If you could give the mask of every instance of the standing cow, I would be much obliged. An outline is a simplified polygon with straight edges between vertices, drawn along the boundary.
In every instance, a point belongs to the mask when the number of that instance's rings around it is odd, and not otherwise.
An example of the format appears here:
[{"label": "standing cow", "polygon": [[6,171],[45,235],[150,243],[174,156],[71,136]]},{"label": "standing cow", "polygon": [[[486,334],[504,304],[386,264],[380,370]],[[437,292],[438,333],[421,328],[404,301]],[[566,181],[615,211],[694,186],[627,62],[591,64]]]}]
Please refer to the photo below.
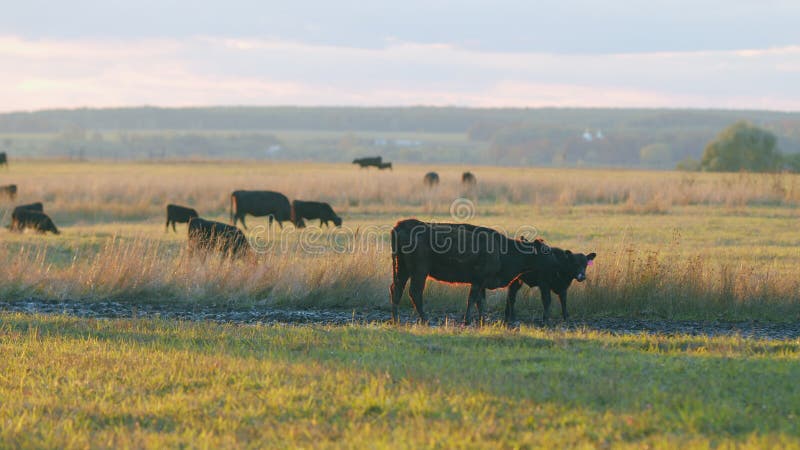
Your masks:
[{"label": "standing cow", "polygon": [[0,195],[4,196],[8,198],[13,201],[16,197],[17,193],[17,185],[13,184],[9,184],[11,185],[6,185],[0,186]]},{"label": "standing cow", "polygon": [[439,175],[435,172],[429,172],[427,173],[426,173],[423,180],[425,185],[426,186],[430,188],[434,187],[438,185],[440,180]]},{"label": "standing cow", "polygon": [[243,232],[237,228],[233,226],[219,222],[206,220],[198,217],[194,217],[189,220],[188,227],[188,244],[189,252],[192,254],[199,250],[204,251],[219,251],[229,256],[236,257],[245,256],[251,253],[251,248],[249,243]]},{"label": "standing cow", "polygon": [[246,230],[245,215],[249,214],[257,217],[268,216],[270,227],[274,219],[282,229],[282,221],[291,221],[291,205],[287,197],[281,193],[270,191],[250,191],[236,190],[231,195],[231,220],[234,227],[239,220]]},{"label": "standing cow", "polygon": [[382,161],[382,157],[377,156],[375,157],[366,157],[354,159],[352,163],[360,166],[360,168],[367,168],[371,166],[381,168]]},{"label": "standing cow", "polygon": [[411,280],[409,294],[420,320],[426,321],[423,306],[423,292],[428,276],[442,282],[471,284],[464,321],[465,325],[470,322],[472,304],[476,305],[479,321],[483,321],[485,290],[505,287],[522,273],[537,270],[547,265],[550,257],[541,241],[530,242],[512,239],[492,229],[468,224],[436,223],[427,223],[414,219],[407,219],[397,223],[391,231],[391,238],[393,269],[393,281],[390,287],[390,296],[393,320],[398,321],[397,309],[407,281]]},{"label": "standing cow", "polygon": [[477,184],[477,180],[474,174],[468,171],[462,173],[462,184],[467,187],[473,187]]},{"label": "standing cow", "polygon": [[35,210],[15,208],[12,214],[12,221],[10,229],[14,231],[22,231],[26,228],[30,228],[42,233],[51,232],[57,235],[60,233],[49,216],[42,212]]},{"label": "standing cow", "polygon": [[580,253],[573,253],[569,250],[563,250],[559,248],[551,247],[550,251],[553,257],[548,264],[544,265],[537,270],[523,274],[509,285],[507,296],[505,312],[505,319],[507,323],[515,320],[514,306],[517,293],[521,287],[523,282],[531,287],[538,286],[540,291],[543,308],[542,320],[546,324],[549,319],[549,312],[551,301],[551,291],[558,295],[561,304],[562,316],[565,322],[568,318],[567,307],[567,290],[574,279],[580,282],[585,281],[587,265],[592,265],[597,253],[591,253],[587,255]]},{"label": "standing cow", "polygon": [[191,208],[186,207],[173,204],[168,204],[166,207],[166,223],[165,232],[168,231],[170,224],[172,224],[173,232],[176,232],[176,223],[188,223],[191,219],[199,216],[196,210]]},{"label": "standing cow", "polygon": [[7,169],[8,168],[8,164],[7,155],[5,152],[0,152],[0,165],[5,165]]},{"label": "standing cow", "polygon": [[327,228],[329,220],[333,222],[335,226],[339,227],[342,223],[342,219],[336,214],[328,203],[311,201],[292,200],[292,221],[295,226],[299,228],[305,228],[305,223],[304,219],[320,219],[320,227],[324,224]]}]

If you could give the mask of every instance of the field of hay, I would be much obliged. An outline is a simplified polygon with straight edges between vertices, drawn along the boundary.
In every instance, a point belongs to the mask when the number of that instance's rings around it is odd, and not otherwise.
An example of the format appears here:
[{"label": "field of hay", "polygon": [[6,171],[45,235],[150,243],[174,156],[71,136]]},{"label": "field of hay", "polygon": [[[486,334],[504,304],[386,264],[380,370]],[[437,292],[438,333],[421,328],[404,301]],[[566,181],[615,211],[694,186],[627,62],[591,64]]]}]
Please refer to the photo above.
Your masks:
[{"label": "field of hay", "polygon": [[[0,231],[0,254],[5,264],[0,276],[0,296],[7,300],[26,298],[201,303],[309,308],[387,309],[390,272],[388,230],[397,220],[408,217],[452,222],[452,216],[509,232],[541,236],[554,246],[599,254],[586,282],[571,288],[570,308],[573,317],[619,316],[629,317],[797,320],[800,316],[798,267],[800,176],[787,174],[718,174],[616,170],[549,169],[407,165],[380,172],[345,164],[283,163],[75,163],[44,161],[20,161],[0,173],[0,184],[17,183],[20,192],[16,201],[0,200],[2,224],[9,224],[12,205],[40,200],[63,233],[58,236]],[[342,230],[310,228],[300,233],[290,224],[267,231],[264,218],[248,217],[249,235],[259,248],[257,264],[212,258],[203,261],[186,255],[186,227],[179,224],[178,234],[164,231],[165,203],[191,205],[204,217],[228,221],[230,191],[237,189],[267,189],[283,192],[291,199],[328,201],[344,219]],[[428,282],[426,310],[463,312],[467,289]],[[525,320],[542,313],[537,296],[525,291],[518,301],[519,317]],[[431,191],[422,187],[422,175],[431,169],[440,173],[441,184]],[[479,178],[476,190],[465,190],[459,181],[462,170],[470,170]],[[497,291],[489,294],[489,310],[501,311],[504,293]]]}]

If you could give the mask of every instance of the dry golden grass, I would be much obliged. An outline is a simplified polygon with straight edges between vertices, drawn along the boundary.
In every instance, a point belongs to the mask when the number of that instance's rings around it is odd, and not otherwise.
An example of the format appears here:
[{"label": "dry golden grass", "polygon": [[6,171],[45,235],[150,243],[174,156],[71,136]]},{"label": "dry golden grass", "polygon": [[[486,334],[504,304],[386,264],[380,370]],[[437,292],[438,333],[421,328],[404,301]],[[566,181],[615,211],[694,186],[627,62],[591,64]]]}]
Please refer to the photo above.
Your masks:
[{"label": "dry golden grass", "polygon": [[[64,233],[60,236],[21,235],[2,230],[0,292],[5,300],[26,297],[227,303],[301,307],[386,308],[390,272],[388,229],[396,220],[411,216],[434,220],[450,220],[449,208],[454,199],[467,195],[476,203],[476,216],[469,221],[512,231],[531,225],[553,245],[580,251],[596,251],[600,255],[588,282],[571,288],[571,309],[574,315],[620,315],[654,317],[756,317],[792,320],[800,318],[797,239],[797,205],[800,200],[800,179],[797,175],[699,174],[613,170],[571,170],[468,167],[478,176],[478,189],[466,193],[460,184],[461,167],[402,166],[389,173],[358,169],[350,165],[253,163],[140,164],[23,162],[15,164],[2,181],[20,185],[18,202],[41,201]],[[236,189],[272,189],[294,198],[329,201],[342,216],[349,231],[300,235],[288,224],[280,245],[258,255],[256,262],[190,257],[185,253],[185,225],[180,225],[179,234],[163,233],[164,205],[169,202],[194,206],[202,216],[228,221],[229,193]],[[429,283],[427,308],[462,311],[467,289]],[[432,169],[439,172],[443,182],[432,191],[422,188],[422,174]],[[524,298],[519,305],[522,318],[539,313],[538,299]],[[356,241],[355,252],[335,252],[333,239]],[[505,293],[495,292],[489,298],[490,307],[499,310]],[[265,224],[263,218],[249,218],[250,226]],[[11,203],[1,205],[7,224]],[[308,252],[309,243],[321,252]]]}]

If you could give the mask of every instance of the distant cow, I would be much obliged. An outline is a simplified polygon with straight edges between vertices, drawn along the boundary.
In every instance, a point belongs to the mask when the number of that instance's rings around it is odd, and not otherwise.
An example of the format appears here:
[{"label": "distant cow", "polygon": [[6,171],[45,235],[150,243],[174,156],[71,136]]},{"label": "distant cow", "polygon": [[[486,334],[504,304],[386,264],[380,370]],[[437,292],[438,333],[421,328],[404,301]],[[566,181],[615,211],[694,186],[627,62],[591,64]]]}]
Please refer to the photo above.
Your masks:
[{"label": "distant cow", "polygon": [[469,187],[476,185],[477,181],[475,175],[468,171],[462,173],[462,184]]},{"label": "distant cow", "polygon": [[[382,161],[382,157],[378,156],[374,157],[366,157],[354,159],[352,163],[360,166],[360,168],[364,168],[372,166],[376,167],[381,168]],[[388,166],[391,167],[391,164]]]},{"label": "distant cow", "polygon": [[19,205],[15,207],[12,213],[12,222],[9,228],[12,231],[21,231],[23,230],[14,228],[19,224],[14,224],[13,218],[15,214],[19,214],[18,211],[27,210],[43,212],[43,204],[40,202],[35,202],[35,203]]},{"label": "distant cow", "polygon": [[341,226],[342,220],[333,210],[329,204],[324,202],[294,200],[292,203],[292,221],[296,227],[301,228],[305,227],[305,223],[304,219],[320,219],[320,227],[324,224],[327,228],[329,220],[333,222],[336,227]]},{"label": "distant cow", "polygon": [[287,197],[281,193],[270,191],[246,191],[238,190],[231,193],[231,221],[235,227],[238,220],[246,230],[245,215],[249,214],[257,217],[268,216],[270,227],[274,219],[282,229],[282,221],[291,221],[291,206]]},{"label": "distant cow", "polygon": [[424,178],[424,182],[425,186],[429,187],[433,187],[439,184],[439,175],[435,172],[429,172],[425,174]]},{"label": "distant cow", "polygon": [[0,186],[0,195],[4,196],[12,200],[12,201],[16,198],[17,190],[17,185],[13,184],[9,184],[11,185],[6,185]]},{"label": "distant cow", "polygon": [[561,305],[563,319],[567,320],[568,316],[567,309],[567,290],[573,280],[580,282],[585,281],[587,265],[592,265],[597,253],[590,253],[586,255],[552,247],[550,251],[553,257],[548,264],[542,266],[537,270],[523,274],[509,285],[506,302],[505,317],[506,323],[515,320],[514,306],[516,294],[524,283],[531,287],[538,286],[540,291],[544,311],[542,319],[544,323],[548,322],[551,299],[551,291],[558,295]]},{"label": "distant cow", "polygon": [[468,224],[436,223],[427,223],[414,219],[407,219],[397,223],[391,231],[393,270],[393,281],[390,287],[390,296],[393,320],[398,321],[397,309],[407,282],[410,278],[409,294],[416,311],[422,321],[426,321],[423,306],[423,290],[428,277],[451,283],[471,284],[464,321],[469,324],[471,305],[476,304],[479,320],[483,320],[485,290],[505,287],[521,274],[528,271],[535,271],[547,266],[550,256],[543,251],[544,246],[540,241],[530,242],[512,239],[492,229]]},{"label": "distant cow", "polygon": [[176,232],[175,223],[188,223],[191,219],[199,216],[195,209],[172,204],[168,204],[166,207],[166,224],[165,231],[168,231],[170,224],[172,224],[173,232]]},{"label": "distant cow", "polygon": [[5,165],[7,168],[8,166],[7,154],[4,152],[0,152],[0,165]]},{"label": "distant cow", "polygon": [[379,170],[383,170],[386,169],[393,170],[391,162],[382,162],[377,166]]},{"label": "distant cow", "polygon": [[30,228],[42,233],[51,232],[55,234],[60,234],[50,217],[41,211],[26,209],[15,208],[12,214],[12,221],[10,229],[14,231],[22,231],[26,228]]},{"label": "distant cow", "polygon": [[188,227],[188,237],[189,251],[193,253],[198,250],[207,251],[219,251],[230,256],[236,257],[248,255],[251,250],[250,244],[242,231],[236,227],[219,222],[206,220],[198,217],[194,217],[189,220]]}]

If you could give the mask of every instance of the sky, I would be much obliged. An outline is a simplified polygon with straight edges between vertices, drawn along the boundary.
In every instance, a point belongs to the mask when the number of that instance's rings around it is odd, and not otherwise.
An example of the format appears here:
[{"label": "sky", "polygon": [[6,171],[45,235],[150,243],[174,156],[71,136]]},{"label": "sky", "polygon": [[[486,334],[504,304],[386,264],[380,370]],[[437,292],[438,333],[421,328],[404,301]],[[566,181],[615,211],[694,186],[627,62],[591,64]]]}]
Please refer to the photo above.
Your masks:
[{"label": "sky", "polygon": [[0,19],[0,112],[83,107],[244,105],[365,106],[573,107],[720,108],[800,111],[800,2],[794,0],[730,1],[550,1],[405,0],[401,2],[208,0],[75,0],[68,2],[30,0],[5,4]]}]

